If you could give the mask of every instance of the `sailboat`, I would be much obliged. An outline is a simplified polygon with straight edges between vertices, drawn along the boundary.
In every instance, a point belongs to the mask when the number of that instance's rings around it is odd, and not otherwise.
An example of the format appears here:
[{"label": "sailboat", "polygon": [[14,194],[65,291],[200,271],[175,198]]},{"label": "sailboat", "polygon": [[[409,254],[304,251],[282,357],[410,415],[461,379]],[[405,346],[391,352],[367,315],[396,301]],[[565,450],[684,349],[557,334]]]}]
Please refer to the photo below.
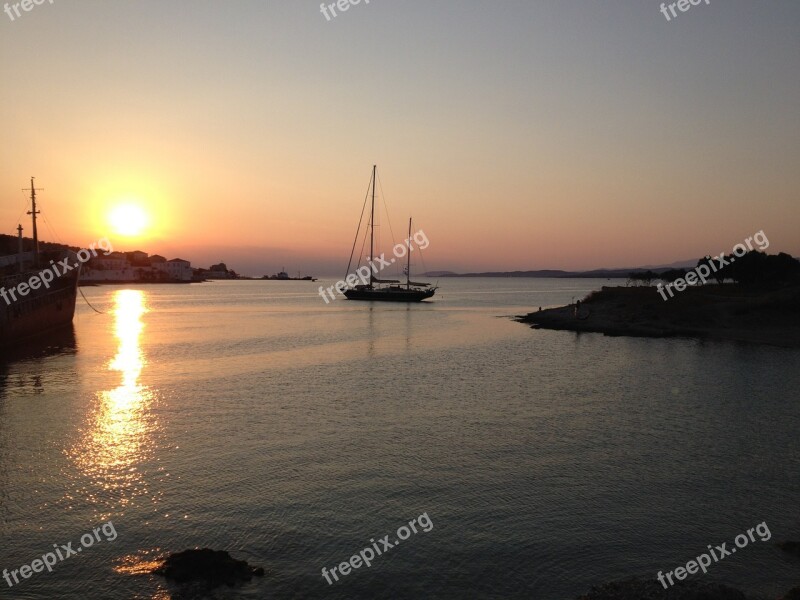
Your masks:
[{"label": "sailboat", "polygon": [[[374,271],[370,268],[369,282],[351,287],[343,292],[344,296],[350,300],[409,302],[419,302],[430,298],[434,295],[437,288],[429,283],[415,282],[411,281],[410,269],[412,219],[409,220],[407,263],[405,270],[406,281],[382,279],[375,277]],[[377,167],[373,165],[371,193],[370,240],[370,259],[374,258],[374,232],[376,173]],[[360,232],[359,230],[356,234],[356,241]]]}]

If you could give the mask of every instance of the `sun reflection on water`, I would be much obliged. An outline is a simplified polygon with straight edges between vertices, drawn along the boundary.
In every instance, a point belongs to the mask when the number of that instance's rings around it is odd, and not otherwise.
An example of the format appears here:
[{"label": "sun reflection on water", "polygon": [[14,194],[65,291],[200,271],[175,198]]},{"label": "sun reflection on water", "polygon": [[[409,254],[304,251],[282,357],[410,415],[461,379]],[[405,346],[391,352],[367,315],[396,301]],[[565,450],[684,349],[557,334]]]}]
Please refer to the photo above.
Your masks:
[{"label": "sun reflection on water", "polygon": [[143,474],[143,463],[151,459],[154,453],[153,433],[157,430],[158,425],[150,409],[154,398],[154,392],[140,382],[140,376],[147,363],[140,341],[144,330],[143,316],[147,311],[144,292],[137,290],[120,290],[114,293],[114,332],[117,342],[117,354],[107,363],[107,370],[120,373],[121,382],[116,388],[97,392],[94,410],[89,419],[89,426],[79,443],[68,452],[89,482],[86,489],[82,490],[82,496],[92,502],[107,505],[109,509],[124,509],[134,497],[149,493]]}]

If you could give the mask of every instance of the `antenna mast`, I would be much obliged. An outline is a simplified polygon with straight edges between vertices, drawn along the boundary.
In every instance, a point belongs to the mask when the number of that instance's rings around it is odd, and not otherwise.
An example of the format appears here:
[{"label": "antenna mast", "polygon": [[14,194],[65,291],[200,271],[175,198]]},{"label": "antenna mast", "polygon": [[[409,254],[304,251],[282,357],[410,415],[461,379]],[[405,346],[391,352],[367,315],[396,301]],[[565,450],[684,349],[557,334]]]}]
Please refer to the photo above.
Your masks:
[{"label": "antenna mast", "polygon": [[34,177],[31,177],[31,187],[29,190],[25,189],[22,191],[31,191],[31,210],[26,213],[32,216],[34,250],[34,267],[38,269],[39,263],[39,246],[37,224],[37,216],[41,211],[36,210],[36,191],[43,191],[42,189],[36,190],[34,183]]}]

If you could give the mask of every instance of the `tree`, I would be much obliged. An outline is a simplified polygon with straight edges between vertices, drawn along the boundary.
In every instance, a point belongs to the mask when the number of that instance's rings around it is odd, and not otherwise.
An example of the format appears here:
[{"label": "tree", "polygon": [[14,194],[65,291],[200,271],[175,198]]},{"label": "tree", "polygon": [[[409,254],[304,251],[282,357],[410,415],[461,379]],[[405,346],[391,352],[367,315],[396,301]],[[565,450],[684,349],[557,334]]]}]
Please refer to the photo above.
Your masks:
[{"label": "tree", "polygon": [[666,283],[674,283],[677,279],[685,277],[686,273],[686,269],[670,269],[664,272],[658,277]]},{"label": "tree", "polygon": [[[726,277],[730,278],[729,266],[719,267],[718,262],[714,258],[707,256],[704,258],[699,260],[696,266],[699,267],[705,264],[711,272],[711,276],[719,285],[723,284]],[[727,256],[725,260],[729,260]]]},{"label": "tree", "polygon": [[646,271],[641,271],[633,272],[629,273],[628,280],[626,285],[630,285],[632,284],[636,285],[641,284],[646,286],[650,286],[653,279],[657,279],[660,277],[656,273],[651,270]]},{"label": "tree", "polygon": [[789,283],[800,280],[800,262],[787,254],[770,255],[754,250],[740,257],[732,257],[734,261],[730,267],[730,276],[738,284],[751,286],[758,285],[777,285]]}]

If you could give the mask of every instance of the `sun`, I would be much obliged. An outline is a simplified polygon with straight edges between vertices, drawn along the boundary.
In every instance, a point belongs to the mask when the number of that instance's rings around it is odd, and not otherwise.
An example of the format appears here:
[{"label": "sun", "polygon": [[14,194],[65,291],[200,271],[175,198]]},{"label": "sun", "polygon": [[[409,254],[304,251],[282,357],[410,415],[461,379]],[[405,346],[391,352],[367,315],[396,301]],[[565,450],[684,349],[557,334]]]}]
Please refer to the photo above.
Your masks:
[{"label": "sun", "polygon": [[120,204],[111,209],[108,215],[108,223],[116,234],[124,236],[138,236],[144,231],[148,224],[148,217],[144,210],[139,206],[135,204]]}]

